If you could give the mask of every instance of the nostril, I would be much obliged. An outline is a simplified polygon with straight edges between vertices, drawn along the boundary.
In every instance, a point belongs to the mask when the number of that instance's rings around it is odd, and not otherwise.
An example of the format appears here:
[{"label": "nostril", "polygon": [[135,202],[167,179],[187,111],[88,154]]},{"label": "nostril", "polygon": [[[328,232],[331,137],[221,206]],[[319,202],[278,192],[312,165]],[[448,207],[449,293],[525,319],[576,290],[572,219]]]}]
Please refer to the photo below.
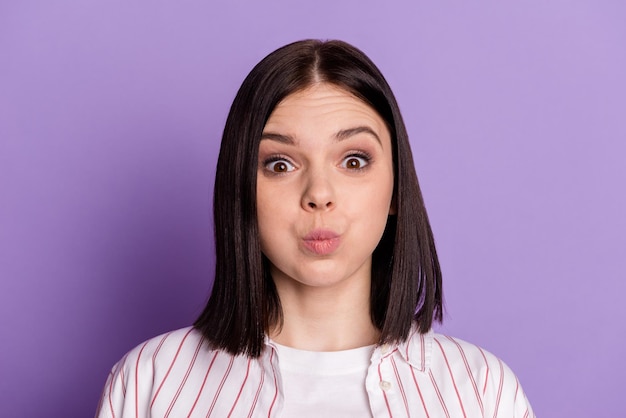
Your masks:
[{"label": "nostril", "polygon": [[309,201],[308,206],[313,209],[316,208],[316,204],[312,202],[310,202]]}]

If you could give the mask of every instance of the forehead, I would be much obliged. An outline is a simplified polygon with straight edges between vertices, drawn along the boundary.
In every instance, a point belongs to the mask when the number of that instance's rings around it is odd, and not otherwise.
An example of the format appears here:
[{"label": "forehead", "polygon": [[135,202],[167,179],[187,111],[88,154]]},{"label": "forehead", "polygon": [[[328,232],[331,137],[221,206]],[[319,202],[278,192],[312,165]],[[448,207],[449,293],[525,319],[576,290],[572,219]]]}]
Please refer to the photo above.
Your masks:
[{"label": "forehead", "polygon": [[318,130],[334,130],[343,129],[352,125],[366,125],[382,135],[388,134],[385,122],[373,108],[346,90],[334,85],[326,83],[317,83],[303,90],[298,91],[288,96],[279,103],[270,116],[265,127],[265,131],[302,129],[306,127]]}]

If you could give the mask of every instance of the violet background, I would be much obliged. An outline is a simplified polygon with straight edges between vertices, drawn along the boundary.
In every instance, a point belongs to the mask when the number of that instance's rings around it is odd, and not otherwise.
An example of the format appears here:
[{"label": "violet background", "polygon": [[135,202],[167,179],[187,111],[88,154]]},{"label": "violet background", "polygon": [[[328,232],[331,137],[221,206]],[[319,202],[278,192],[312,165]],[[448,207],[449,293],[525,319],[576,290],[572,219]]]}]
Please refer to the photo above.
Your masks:
[{"label": "violet background", "polygon": [[211,199],[214,168],[225,117],[239,84],[255,63],[278,46],[302,38],[339,38],[354,44],[371,56],[389,80],[403,111],[443,267],[447,313],[442,331],[481,345],[504,359],[515,370],[537,414],[543,417],[626,417],[624,398],[625,352],[626,196],[626,3],[621,1],[529,0],[521,2],[295,1],[4,1],[0,5],[0,415],[4,417],[91,417],[110,367],[128,350],[145,339],[192,322],[209,294],[213,263]]}]

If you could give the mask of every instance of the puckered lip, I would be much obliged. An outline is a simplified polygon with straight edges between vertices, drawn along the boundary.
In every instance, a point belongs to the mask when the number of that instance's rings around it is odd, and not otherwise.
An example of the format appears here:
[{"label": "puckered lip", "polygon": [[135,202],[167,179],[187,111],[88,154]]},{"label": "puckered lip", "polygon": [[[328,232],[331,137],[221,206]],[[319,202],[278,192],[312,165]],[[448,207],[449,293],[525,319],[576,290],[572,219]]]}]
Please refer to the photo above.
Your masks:
[{"label": "puckered lip", "polygon": [[333,231],[328,229],[314,229],[304,236],[302,240],[308,241],[329,240],[334,239],[339,237],[339,235]]},{"label": "puckered lip", "polygon": [[328,229],[313,229],[303,237],[302,242],[305,249],[309,252],[313,254],[322,256],[331,254],[337,250],[341,242],[340,235],[333,231]]}]

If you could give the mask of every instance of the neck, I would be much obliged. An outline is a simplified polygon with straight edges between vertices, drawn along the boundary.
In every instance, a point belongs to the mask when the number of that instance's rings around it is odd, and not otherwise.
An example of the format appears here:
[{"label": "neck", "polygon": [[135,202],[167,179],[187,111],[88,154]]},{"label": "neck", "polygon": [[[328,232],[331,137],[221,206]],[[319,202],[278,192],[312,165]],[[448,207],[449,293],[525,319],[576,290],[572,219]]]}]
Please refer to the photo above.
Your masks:
[{"label": "neck", "polygon": [[345,350],[375,344],[378,340],[380,332],[372,323],[370,313],[370,288],[369,281],[354,285],[325,287],[314,287],[302,285],[290,280],[275,280],[283,311],[284,322],[282,328],[276,328],[270,333],[270,337],[279,344],[299,349],[313,351],[334,351]]}]

